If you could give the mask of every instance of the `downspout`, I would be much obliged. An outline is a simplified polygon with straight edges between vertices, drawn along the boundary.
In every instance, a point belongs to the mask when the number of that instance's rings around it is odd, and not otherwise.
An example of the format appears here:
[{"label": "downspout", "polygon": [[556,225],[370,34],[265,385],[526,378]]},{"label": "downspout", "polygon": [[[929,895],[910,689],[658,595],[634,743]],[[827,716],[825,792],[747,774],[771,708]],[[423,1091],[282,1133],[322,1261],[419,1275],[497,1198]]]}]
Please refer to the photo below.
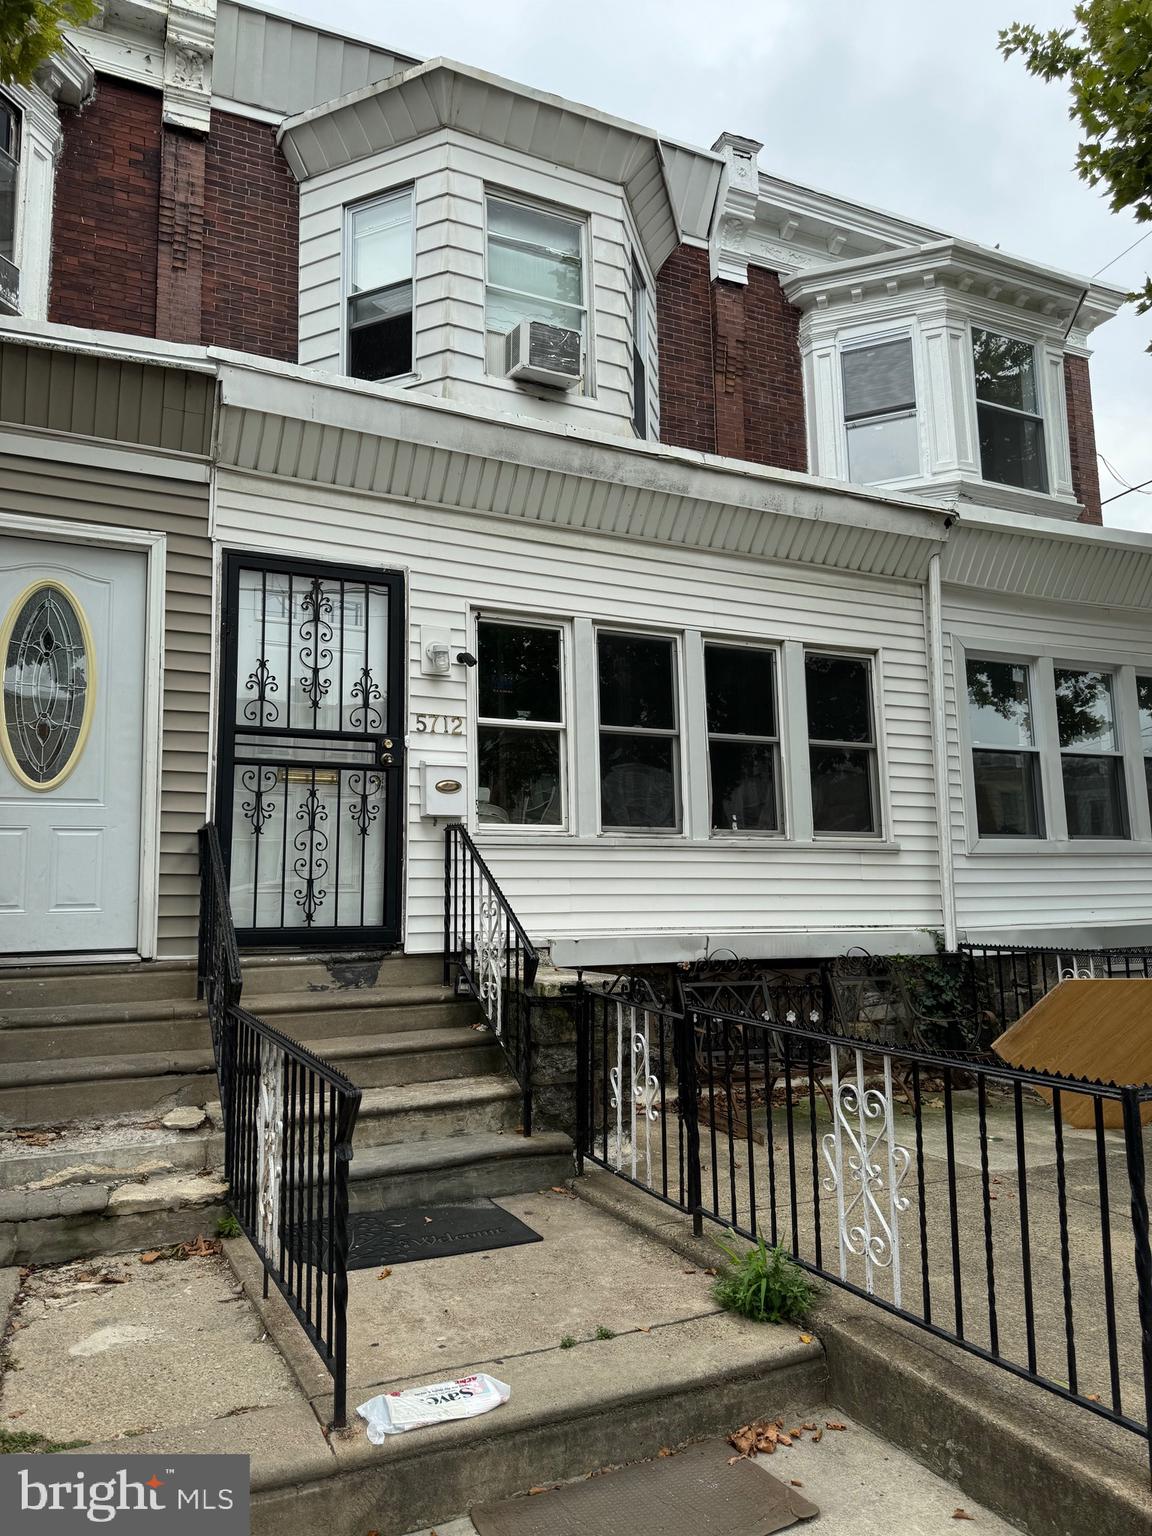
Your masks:
[{"label": "downspout", "polygon": [[943,646],[941,575],[941,554],[930,555],[927,588],[927,637],[929,656],[929,689],[934,768],[943,935],[945,950],[955,952],[958,941],[948,771]]}]

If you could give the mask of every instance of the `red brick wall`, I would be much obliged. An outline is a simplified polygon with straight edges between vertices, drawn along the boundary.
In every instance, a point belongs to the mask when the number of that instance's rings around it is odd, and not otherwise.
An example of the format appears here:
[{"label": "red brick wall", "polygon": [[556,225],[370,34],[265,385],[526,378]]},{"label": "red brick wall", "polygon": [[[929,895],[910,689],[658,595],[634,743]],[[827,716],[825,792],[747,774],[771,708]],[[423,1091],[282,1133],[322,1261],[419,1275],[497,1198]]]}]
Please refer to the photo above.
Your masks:
[{"label": "red brick wall", "polygon": [[298,282],[298,207],[296,183],[275,141],[275,127],[214,109],[206,154],[205,201],[206,223],[203,280],[203,342],[292,362],[297,358]]},{"label": "red brick wall", "polygon": [[799,471],[807,469],[803,384],[798,335],[800,313],[786,302],[776,273],[750,266],[747,285],[709,280],[708,251],[682,245],[662,268],[657,285],[662,441],[674,445]]},{"label": "red brick wall", "polygon": [[161,172],[161,95],[156,91],[101,76],[94,100],[80,112],[62,111],[63,141],[56,182],[49,319],[64,324],[144,335],[155,335],[159,197]]},{"label": "red brick wall", "polygon": [[162,145],[157,278],[157,337],[196,345],[201,342],[202,316],[203,256],[205,232],[205,144],[202,137],[166,127]]},{"label": "red brick wall", "polygon": [[659,273],[656,284],[660,399],[660,436],[665,443],[709,453],[716,451],[716,428],[709,254],[706,249],[682,245],[671,255]]},{"label": "red brick wall", "polygon": [[1086,358],[1065,355],[1064,372],[1073,487],[1077,498],[1084,506],[1080,522],[1102,524],[1102,514],[1088,362]]}]

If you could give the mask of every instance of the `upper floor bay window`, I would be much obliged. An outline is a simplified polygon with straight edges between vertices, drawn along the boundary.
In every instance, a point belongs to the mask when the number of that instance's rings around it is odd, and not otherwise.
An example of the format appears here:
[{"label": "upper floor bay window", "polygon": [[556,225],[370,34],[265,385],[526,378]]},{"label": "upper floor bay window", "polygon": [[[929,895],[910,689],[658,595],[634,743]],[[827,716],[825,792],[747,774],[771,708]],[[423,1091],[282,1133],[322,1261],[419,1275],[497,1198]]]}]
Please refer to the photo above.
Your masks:
[{"label": "upper floor bay window", "polygon": [[644,828],[678,830],[681,825],[679,738],[675,641],[670,637],[601,631],[597,637],[601,822],[605,830]]},{"label": "upper floor bay window", "polygon": [[978,832],[981,837],[1041,838],[1043,833],[1040,757],[1034,730],[1028,665],[970,657],[966,664],[967,697]]},{"label": "upper floor bay window", "polygon": [[1122,757],[1116,724],[1112,677],[1106,672],[1058,667],[1055,671],[1056,706],[1068,832],[1070,838],[1124,838],[1129,835]]},{"label": "upper floor bay window", "polygon": [[353,377],[368,380],[384,380],[412,372],[413,250],[412,191],[408,188],[348,210],[347,372]]},{"label": "upper floor bay window", "polygon": [[490,195],[487,200],[487,247],[486,330],[502,336],[524,319],[538,319],[553,325],[579,331],[584,342],[587,338],[584,272],[584,221],[512,198]]},{"label": "upper floor bay window", "polygon": [[1043,422],[1034,347],[1029,343],[973,326],[973,354],[981,471],[983,479],[1039,492],[1048,491]]},{"label": "upper floor bay window", "polygon": [[779,802],[779,738],[777,718],[774,652],[765,649],[708,643],[704,647],[711,814],[712,830],[778,832],[781,825]]},{"label": "upper floor bay window", "polygon": [[563,633],[560,627],[482,619],[478,625],[477,815],[479,823],[560,826],[564,820],[564,764],[565,714],[563,672]]},{"label": "upper floor bay window", "polygon": [[876,835],[880,828],[876,735],[873,699],[872,663],[867,658],[811,652],[805,654],[805,666],[813,824],[816,835]]},{"label": "upper floor bay window", "polygon": [[1136,680],[1138,697],[1140,742],[1144,768],[1144,773],[1150,808],[1152,811],[1152,676],[1138,676]]},{"label": "upper floor bay window", "polygon": [[849,479],[855,483],[866,485],[917,475],[921,469],[912,343],[910,336],[845,347],[841,354],[841,367],[845,425],[847,435]]},{"label": "upper floor bay window", "polygon": [[638,264],[634,257],[632,265],[632,421],[637,438],[646,438],[648,434],[647,423],[647,384],[646,361],[648,344],[647,323],[647,287]]}]

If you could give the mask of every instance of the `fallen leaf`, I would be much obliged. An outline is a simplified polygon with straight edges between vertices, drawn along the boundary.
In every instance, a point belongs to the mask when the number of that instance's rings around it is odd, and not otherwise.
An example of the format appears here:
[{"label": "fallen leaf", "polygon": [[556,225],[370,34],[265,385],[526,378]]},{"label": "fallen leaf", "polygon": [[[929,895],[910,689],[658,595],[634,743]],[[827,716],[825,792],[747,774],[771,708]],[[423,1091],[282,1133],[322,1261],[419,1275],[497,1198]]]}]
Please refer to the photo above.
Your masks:
[{"label": "fallen leaf", "polygon": [[1093,1393],[1091,1394],[1087,1394],[1085,1400],[1092,1402],[1101,1402],[1100,1394]]},{"label": "fallen leaf", "polygon": [[805,1421],[802,1425],[803,1430],[811,1432],[816,1430],[817,1426],[814,1421]]},{"label": "fallen leaf", "polygon": [[786,1447],[791,1447],[793,1443],[793,1439],[791,1435],[778,1431],[775,1442]]},{"label": "fallen leaf", "polygon": [[379,1272],[378,1279],[382,1280],[390,1277],[392,1273],[392,1269],[389,1267],[385,1267]]},{"label": "fallen leaf", "polygon": [[183,1245],[185,1255],[191,1257],[200,1257],[213,1256],[222,1252],[222,1243],[218,1240],[209,1240],[199,1233],[194,1241]]},{"label": "fallen leaf", "polygon": [[842,1422],[836,1421],[827,1421],[825,1426],[828,1430],[837,1431],[842,1431],[846,1429],[846,1425]]},{"label": "fallen leaf", "polygon": [[428,1217],[424,1217],[424,1224],[432,1224],[433,1218]]},{"label": "fallen leaf", "polygon": [[637,1331],[642,1334],[650,1335],[652,1331],[651,1327],[640,1327]]},{"label": "fallen leaf", "polygon": [[682,1274],[689,1275],[695,1275],[698,1271],[695,1269],[690,1268],[686,1268],[682,1270]]},{"label": "fallen leaf", "polygon": [[541,1485],[531,1487],[528,1491],[530,1495],[538,1495],[548,1491],[547,1487]]},{"label": "fallen leaf", "polygon": [[737,1455],[727,1459],[727,1465],[732,1466],[744,1459],[744,1456]]},{"label": "fallen leaf", "polygon": [[714,1267],[708,1267],[703,1272],[705,1275],[714,1277],[718,1274],[718,1270]]},{"label": "fallen leaf", "polygon": [[804,1344],[809,1344],[813,1342],[813,1337],[811,1334],[802,1332],[799,1336],[799,1341]]},{"label": "fallen leaf", "polygon": [[812,1439],[814,1443],[819,1443],[822,1439],[824,1431],[820,1428],[817,1428],[812,1435]]},{"label": "fallen leaf", "polygon": [[660,1448],[657,1454],[659,1458],[666,1458],[671,1457],[672,1453],[669,1447],[665,1446]]},{"label": "fallen leaf", "polygon": [[162,1256],[161,1250],[152,1250],[141,1254],[140,1261],[143,1264],[152,1264],[159,1260]]},{"label": "fallen leaf", "polygon": [[27,1410],[18,1410],[8,1414],[7,1417],[11,1420],[17,1419],[25,1414]]},{"label": "fallen leaf", "polygon": [[955,1520],[964,1520],[971,1521],[975,1518],[962,1508],[959,1507],[954,1510],[952,1517]]},{"label": "fallen leaf", "polygon": [[803,1481],[796,1479],[790,1479],[791,1486],[800,1488],[804,1486]]},{"label": "fallen leaf", "polygon": [[99,1282],[106,1285],[127,1283],[129,1277],[125,1274],[116,1274],[105,1271],[98,1276]]}]

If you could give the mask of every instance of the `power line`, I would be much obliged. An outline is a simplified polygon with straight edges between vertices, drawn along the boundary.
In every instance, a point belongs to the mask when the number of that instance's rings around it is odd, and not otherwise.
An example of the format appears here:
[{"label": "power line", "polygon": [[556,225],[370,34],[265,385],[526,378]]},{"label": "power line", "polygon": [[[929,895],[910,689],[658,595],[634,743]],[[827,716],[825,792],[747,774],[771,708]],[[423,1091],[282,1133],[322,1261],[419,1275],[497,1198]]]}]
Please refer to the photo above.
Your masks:
[{"label": "power line", "polygon": [[[1122,491],[1102,500],[1101,506],[1106,505],[1115,500],[1123,497],[1133,492],[1142,492],[1146,494],[1152,494],[1152,492],[1145,491],[1145,487],[1152,486],[1152,478],[1135,486],[1131,486]],[[1115,478],[1120,479],[1116,475]]]},{"label": "power line", "polygon": [[1143,234],[1128,247],[1091,275],[1093,280],[1134,249],[1152,234],[1152,228]]}]

